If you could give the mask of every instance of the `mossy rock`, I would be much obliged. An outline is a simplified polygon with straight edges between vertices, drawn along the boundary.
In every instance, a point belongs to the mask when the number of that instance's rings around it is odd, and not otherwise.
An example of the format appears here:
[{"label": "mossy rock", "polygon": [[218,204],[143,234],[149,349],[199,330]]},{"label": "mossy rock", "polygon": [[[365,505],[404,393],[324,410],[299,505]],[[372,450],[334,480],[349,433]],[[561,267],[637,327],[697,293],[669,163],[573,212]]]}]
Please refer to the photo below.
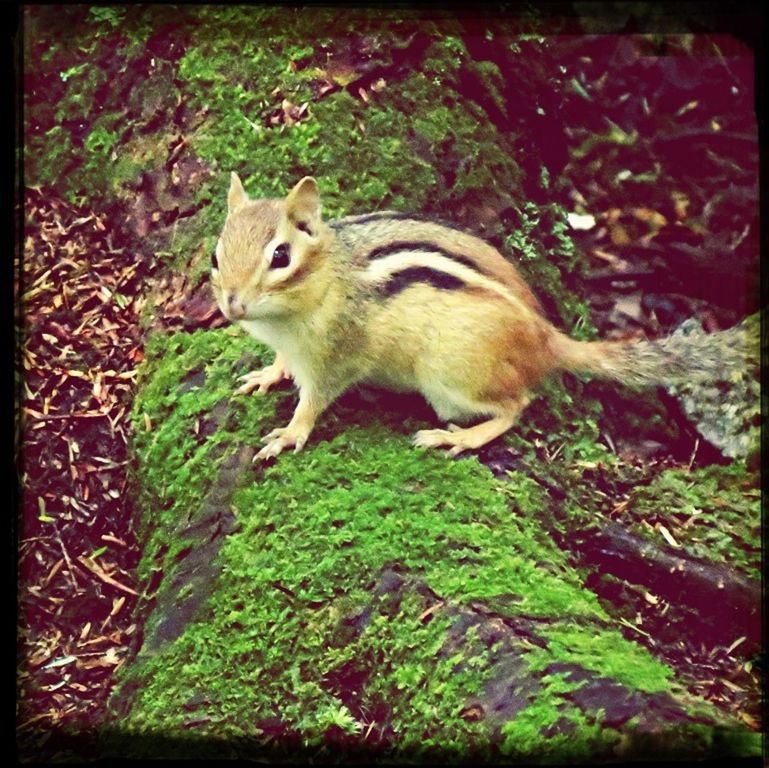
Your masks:
[{"label": "mossy rock", "polygon": [[140,573],[150,589],[145,605],[143,644],[123,672],[110,706],[119,725],[109,736],[120,754],[196,756],[224,748],[233,756],[275,755],[334,760],[343,754],[372,751],[383,759],[455,758],[565,760],[649,754],[752,755],[756,747],[749,734],[706,702],[690,696],[668,668],[624,636],[538,521],[547,493],[524,473],[503,484],[475,459],[451,461],[436,452],[414,449],[407,438],[429,416],[406,397],[395,402],[407,415],[384,407],[380,415],[355,396],[341,399],[323,418],[303,453],[281,455],[273,465],[252,467],[249,461],[260,435],[287,419],[294,396],[286,389],[261,397],[232,395],[235,376],[270,359],[267,352],[245,336],[225,330],[154,338],[148,349],[134,419],[143,551]]}]

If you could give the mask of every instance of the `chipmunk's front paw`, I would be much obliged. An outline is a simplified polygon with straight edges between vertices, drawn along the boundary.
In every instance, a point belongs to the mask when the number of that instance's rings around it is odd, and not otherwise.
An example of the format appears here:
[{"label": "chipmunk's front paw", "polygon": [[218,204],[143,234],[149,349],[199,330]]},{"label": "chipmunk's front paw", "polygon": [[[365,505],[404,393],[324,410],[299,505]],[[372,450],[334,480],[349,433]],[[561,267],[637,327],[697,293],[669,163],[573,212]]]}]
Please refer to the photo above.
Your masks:
[{"label": "chipmunk's front paw", "polygon": [[273,386],[289,376],[282,366],[273,364],[260,370],[250,372],[237,378],[244,383],[235,390],[235,394],[249,394],[256,388],[259,395],[266,392]]},{"label": "chipmunk's front paw", "polygon": [[448,454],[454,456],[475,446],[465,443],[462,438],[464,432],[467,432],[454,424],[448,424],[446,429],[420,430],[415,433],[413,440],[413,444],[419,447],[431,447],[435,448],[446,447],[450,447]]},{"label": "chipmunk's front paw", "polygon": [[273,430],[262,438],[262,442],[267,444],[256,454],[253,460],[255,462],[278,456],[284,449],[292,447],[297,454],[304,446],[309,436],[309,432],[303,432],[292,430],[286,427]]}]

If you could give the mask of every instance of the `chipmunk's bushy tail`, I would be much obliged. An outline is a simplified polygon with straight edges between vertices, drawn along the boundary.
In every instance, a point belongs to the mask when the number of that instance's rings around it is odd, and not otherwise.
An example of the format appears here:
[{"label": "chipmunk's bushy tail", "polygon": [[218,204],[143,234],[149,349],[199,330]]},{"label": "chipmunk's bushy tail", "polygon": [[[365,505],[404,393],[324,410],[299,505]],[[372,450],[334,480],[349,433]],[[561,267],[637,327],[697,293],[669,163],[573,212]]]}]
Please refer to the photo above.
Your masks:
[{"label": "chipmunk's bushy tail", "polygon": [[745,367],[758,358],[758,321],[742,324],[726,330],[708,334],[691,326],[683,332],[677,332],[666,338],[653,341],[607,341],[581,342],[560,334],[555,343],[555,350],[562,369],[574,372],[584,372],[633,386],[668,384],[704,377],[712,381],[723,378],[736,367]]}]

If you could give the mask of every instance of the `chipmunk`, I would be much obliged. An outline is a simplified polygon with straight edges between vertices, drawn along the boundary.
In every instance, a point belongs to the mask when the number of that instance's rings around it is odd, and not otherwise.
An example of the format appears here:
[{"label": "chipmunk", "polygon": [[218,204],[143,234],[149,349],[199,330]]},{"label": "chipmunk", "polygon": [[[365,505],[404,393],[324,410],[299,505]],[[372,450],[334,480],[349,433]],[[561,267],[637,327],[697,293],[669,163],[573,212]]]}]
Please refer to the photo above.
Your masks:
[{"label": "chipmunk", "polygon": [[544,316],[537,298],[512,264],[489,243],[462,230],[403,213],[386,211],[323,221],[318,183],[311,177],[302,178],[284,199],[249,199],[238,176],[233,172],[227,197],[228,213],[212,259],[212,286],[222,314],[277,352],[273,364],[241,376],[237,394],[265,391],[290,376],[299,388],[299,402],[289,424],[266,435],[254,461],[275,457],[286,449],[302,450],[320,414],[348,388],[363,382],[398,391],[421,392],[442,420],[482,420],[473,426],[418,430],[413,443],[423,447],[445,447],[452,456],[482,446],[510,429],[526,406],[533,388],[554,371],[581,371],[629,384],[649,384],[685,374],[695,354],[683,339],[658,342],[576,341],[557,329]]}]

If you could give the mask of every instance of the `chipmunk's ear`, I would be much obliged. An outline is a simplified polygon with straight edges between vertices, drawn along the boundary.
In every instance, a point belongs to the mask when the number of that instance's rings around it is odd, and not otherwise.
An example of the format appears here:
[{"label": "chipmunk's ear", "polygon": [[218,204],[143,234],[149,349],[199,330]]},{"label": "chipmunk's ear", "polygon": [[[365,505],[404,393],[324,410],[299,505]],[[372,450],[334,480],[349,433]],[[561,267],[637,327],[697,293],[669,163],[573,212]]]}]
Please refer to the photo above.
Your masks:
[{"label": "chipmunk's ear", "polygon": [[285,199],[286,211],[290,219],[296,222],[314,224],[320,221],[321,213],[320,196],[318,186],[314,178],[305,176],[289,193]]},{"label": "chipmunk's ear", "polygon": [[232,171],[230,178],[230,186],[227,199],[229,213],[232,213],[246,203],[249,199],[237,174]]}]

